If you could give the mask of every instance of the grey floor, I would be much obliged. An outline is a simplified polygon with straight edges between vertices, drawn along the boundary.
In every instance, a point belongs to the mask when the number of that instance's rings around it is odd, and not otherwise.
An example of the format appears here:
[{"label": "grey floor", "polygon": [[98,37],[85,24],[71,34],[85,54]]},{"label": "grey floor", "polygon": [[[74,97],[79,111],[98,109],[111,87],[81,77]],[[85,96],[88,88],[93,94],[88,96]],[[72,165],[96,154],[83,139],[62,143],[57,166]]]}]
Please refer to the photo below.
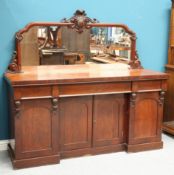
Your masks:
[{"label": "grey floor", "polygon": [[74,158],[61,160],[60,164],[30,168],[18,170],[13,170],[10,160],[6,151],[0,152],[0,175],[125,175],[129,174],[133,175],[174,175],[174,137],[169,136],[167,135],[163,135],[164,148],[160,150],[143,152],[139,153],[133,153],[129,154],[124,152],[106,154],[94,156],[87,156],[78,158]]}]

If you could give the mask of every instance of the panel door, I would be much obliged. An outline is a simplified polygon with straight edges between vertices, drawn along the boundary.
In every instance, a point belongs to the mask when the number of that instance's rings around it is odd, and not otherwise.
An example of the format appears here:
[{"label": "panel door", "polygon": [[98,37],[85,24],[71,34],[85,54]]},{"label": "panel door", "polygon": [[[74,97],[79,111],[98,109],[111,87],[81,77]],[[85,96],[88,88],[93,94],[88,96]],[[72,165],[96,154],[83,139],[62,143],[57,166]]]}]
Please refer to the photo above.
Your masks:
[{"label": "panel door", "polygon": [[127,102],[126,96],[122,94],[118,94],[114,95],[103,95],[95,96],[94,99],[94,110],[93,114],[94,119],[93,126],[93,137],[94,135],[93,144],[95,146],[104,146],[111,145],[120,144],[125,142],[126,130],[126,126],[128,111],[127,105],[126,100]]},{"label": "panel door", "polygon": [[15,118],[15,132],[16,148],[15,146],[16,152],[16,159],[20,158],[37,157],[41,157],[47,155],[58,154],[58,141],[59,139],[57,135],[58,129],[58,116],[56,112],[54,114],[52,111],[52,100],[50,99],[36,99],[32,100],[22,100],[21,102],[20,109],[20,113]]},{"label": "panel door", "polygon": [[136,96],[133,106],[131,103],[130,108],[130,116],[129,127],[130,125],[129,132],[129,144],[133,144],[144,143],[160,141],[161,139],[161,129],[163,110],[163,105],[159,98],[159,92],[154,92],[150,93],[141,93],[137,94],[137,98]]},{"label": "panel door", "polygon": [[91,147],[92,119],[92,96],[86,96],[84,97],[70,97],[60,98],[60,107],[59,105],[60,114],[59,112],[60,118],[60,123],[61,143],[61,151],[85,148]]}]

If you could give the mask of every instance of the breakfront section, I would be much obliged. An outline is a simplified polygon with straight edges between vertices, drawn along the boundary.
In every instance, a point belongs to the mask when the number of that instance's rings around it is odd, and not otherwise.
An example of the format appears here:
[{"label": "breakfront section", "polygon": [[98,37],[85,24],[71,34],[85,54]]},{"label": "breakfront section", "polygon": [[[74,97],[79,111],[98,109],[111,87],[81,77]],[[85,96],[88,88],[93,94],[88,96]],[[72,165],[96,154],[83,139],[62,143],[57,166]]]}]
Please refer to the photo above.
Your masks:
[{"label": "breakfront section", "polygon": [[137,94],[136,93],[132,93],[130,99],[130,107],[129,124],[128,145],[128,152],[140,151],[148,149],[162,148],[163,144],[161,140],[161,125],[163,117],[163,108],[164,92],[154,92],[144,93],[145,92]]},{"label": "breakfront section", "polygon": [[136,81],[132,82],[132,92],[130,96],[129,103],[129,127],[127,144],[128,146],[128,152],[132,152],[152,149],[161,148],[163,147],[163,143],[161,139],[162,126],[163,114],[163,107],[165,92],[167,87],[167,83],[166,80],[159,80],[155,79],[157,80],[143,81]]},{"label": "breakfront section", "polygon": [[60,132],[60,153],[62,158],[87,154],[96,154],[104,152],[120,151],[125,149],[126,135],[126,116],[128,109],[126,95],[122,94],[114,94],[112,95],[94,95],[84,96],[68,97],[60,98],[59,103]]},{"label": "breakfront section", "polygon": [[[12,151],[11,153],[13,157],[16,161],[13,161],[14,167],[18,168],[23,166],[27,167],[28,162],[31,165],[37,165],[49,163],[57,163],[59,160],[59,139],[57,139],[57,135],[59,126],[59,119],[57,114],[58,103],[58,99],[51,96],[52,87],[44,86],[46,87],[41,87],[35,86],[37,87],[15,87],[11,93],[11,105],[12,103],[11,116],[12,134],[14,138],[15,142],[9,145],[9,149]],[[26,161],[19,161],[24,160]]]}]

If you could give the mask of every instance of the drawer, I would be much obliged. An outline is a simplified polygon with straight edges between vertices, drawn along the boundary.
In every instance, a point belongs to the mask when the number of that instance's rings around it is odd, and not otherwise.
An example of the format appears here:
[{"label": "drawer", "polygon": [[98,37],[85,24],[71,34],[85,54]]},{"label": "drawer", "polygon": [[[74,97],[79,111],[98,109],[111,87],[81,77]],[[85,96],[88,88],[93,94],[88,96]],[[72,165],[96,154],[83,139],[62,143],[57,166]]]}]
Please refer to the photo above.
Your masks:
[{"label": "drawer", "polygon": [[141,92],[146,91],[157,91],[161,90],[161,88],[162,84],[160,80],[155,80],[153,81],[143,81],[133,82],[132,85],[132,91],[141,91],[139,92],[143,91]]},{"label": "drawer", "polygon": [[17,99],[35,98],[47,98],[52,96],[52,87],[50,86],[32,86],[28,87],[18,87],[14,88],[14,98]]},{"label": "drawer", "polygon": [[59,86],[59,95],[63,97],[64,96],[74,96],[87,95],[91,95],[104,94],[127,93],[131,92],[131,83],[129,82],[112,82],[108,83],[96,83],[80,84],[62,85]]}]

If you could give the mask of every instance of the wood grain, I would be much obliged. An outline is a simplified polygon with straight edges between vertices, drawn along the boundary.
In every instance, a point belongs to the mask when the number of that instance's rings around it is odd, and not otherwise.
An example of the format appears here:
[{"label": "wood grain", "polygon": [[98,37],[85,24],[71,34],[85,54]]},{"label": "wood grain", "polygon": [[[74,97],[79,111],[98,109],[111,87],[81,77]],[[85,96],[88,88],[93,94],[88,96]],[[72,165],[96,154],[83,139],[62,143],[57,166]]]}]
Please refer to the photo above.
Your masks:
[{"label": "wood grain", "polygon": [[134,70],[122,69],[114,65],[78,65],[76,66],[69,66],[31,67],[24,67],[23,73],[13,74],[8,73],[5,75],[8,82],[9,87],[12,88],[11,95],[11,121],[12,135],[15,140],[15,145],[10,144],[9,152],[11,154],[14,167],[19,168],[41,165],[58,162],[60,158],[64,158],[84,155],[89,154],[95,154],[119,151],[123,151],[134,152],[162,148],[161,133],[161,126],[163,114],[163,108],[164,96],[166,89],[166,84],[167,74],[147,70],[137,69]]}]

